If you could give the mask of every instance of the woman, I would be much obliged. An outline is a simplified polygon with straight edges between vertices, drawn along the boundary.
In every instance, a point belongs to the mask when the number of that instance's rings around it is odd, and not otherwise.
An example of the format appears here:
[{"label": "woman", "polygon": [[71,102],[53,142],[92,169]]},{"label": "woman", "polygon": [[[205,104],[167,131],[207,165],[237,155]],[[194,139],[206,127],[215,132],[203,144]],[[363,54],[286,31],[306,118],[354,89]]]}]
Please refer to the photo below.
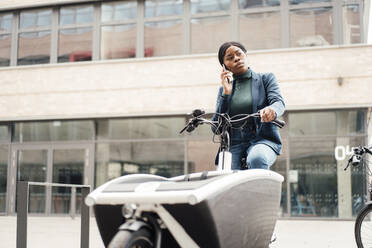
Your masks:
[{"label": "woman", "polygon": [[[254,118],[249,122],[241,127],[229,129],[231,139],[230,150],[232,154],[232,169],[237,170],[242,169],[241,164],[242,158],[246,158],[246,164],[249,169],[255,168],[268,169],[275,161],[277,157],[281,152],[282,146],[278,128],[270,122],[279,117],[285,112],[285,104],[280,92],[277,81],[272,73],[261,74],[253,72],[248,65],[246,50],[244,46],[237,42],[226,42],[220,46],[218,54],[219,61],[223,68],[221,74],[222,85],[219,90],[216,107],[216,113],[227,113],[231,117],[238,114],[251,114],[260,111],[261,118]],[[212,120],[217,120],[218,116],[214,115]]]}]

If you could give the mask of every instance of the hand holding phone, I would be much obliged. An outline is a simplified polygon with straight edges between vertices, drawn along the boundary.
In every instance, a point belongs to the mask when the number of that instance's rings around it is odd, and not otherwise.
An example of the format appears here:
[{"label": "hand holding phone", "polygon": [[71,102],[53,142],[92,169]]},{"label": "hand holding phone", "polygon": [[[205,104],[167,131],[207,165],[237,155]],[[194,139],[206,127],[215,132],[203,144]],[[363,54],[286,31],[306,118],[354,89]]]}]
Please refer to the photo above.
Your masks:
[{"label": "hand holding phone", "polygon": [[229,95],[231,93],[232,89],[232,72],[226,69],[225,65],[224,64],[222,65],[223,69],[221,74],[222,84],[222,85],[224,89],[224,93],[225,95]]},{"label": "hand holding phone", "polygon": [[223,73],[224,71],[225,73],[226,76],[225,76],[229,84],[230,83],[232,82],[232,73],[228,70],[226,68],[224,64],[222,65],[223,69]]}]

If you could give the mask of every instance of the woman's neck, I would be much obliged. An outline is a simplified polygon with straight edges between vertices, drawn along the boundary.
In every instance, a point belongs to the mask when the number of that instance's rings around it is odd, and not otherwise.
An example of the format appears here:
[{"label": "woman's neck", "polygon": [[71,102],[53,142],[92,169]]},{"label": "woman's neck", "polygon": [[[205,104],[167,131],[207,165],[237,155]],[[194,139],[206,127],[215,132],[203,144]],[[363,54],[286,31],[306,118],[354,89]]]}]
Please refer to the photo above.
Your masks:
[{"label": "woman's neck", "polygon": [[247,73],[250,68],[249,67],[247,68],[242,72],[237,73],[233,74],[234,77],[238,77],[245,74],[246,73]]}]

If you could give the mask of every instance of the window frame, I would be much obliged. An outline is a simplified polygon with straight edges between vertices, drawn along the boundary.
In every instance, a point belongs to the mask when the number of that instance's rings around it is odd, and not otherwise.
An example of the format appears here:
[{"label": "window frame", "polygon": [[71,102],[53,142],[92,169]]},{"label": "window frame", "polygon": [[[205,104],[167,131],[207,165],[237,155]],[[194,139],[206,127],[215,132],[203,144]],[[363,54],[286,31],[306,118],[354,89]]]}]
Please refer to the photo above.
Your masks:
[{"label": "window frame", "polygon": [[[136,24],[136,58],[141,58],[145,57],[144,50],[144,33],[145,23],[150,22],[181,20],[183,24],[182,32],[183,36],[183,44],[181,56],[191,54],[191,19],[196,18],[227,16],[231,19],[230,34],[230,39],[239,41],[239,17],[244,14],[272,12],[280,12],[280,48],[290,48],[290,29],[289,16],[291,10],[324,7],[331,7],[333,14],[333,45],[337,45],[344,44],[343,37],[343,30],[342,25],[343,21],[342,10],[343,6],[351,4],[358,4],[360,13],[361,39],[361,44],[366,41],[363,16],[364,10],[364,5],[363,0],[344,0],[346,1],[333,0],[329,2],[323,2],[303,3],[291,5],[288,0],[281,1],[280,6],[260,6],[244,9],[239,9],[239,0],[231,0],[229,10],[204,13],[191,14],[191,0],[183,0],[183,10],[181,15],[177,15],[150,17],[145,17],[145,0],[137,0],[137,11],[136,18],[129,20],[101,22],[101,13],[102,5],[111,2],[120,2],[115,0],[108,2],[103,1],[95,2],[83,2],[74,4],[49,5],[38,7],[11,10],[1,12],[3,15],[8,13],[13,15],[12,28],[12,32],[7,32],[1,31],[0,34],[11,35],[10,66],[17,66],[18,44],[18,38],[19,34],[25,31],[40,31],[51,30],[51,41],[50,64],[57,64],[58,56],[58,34],[61,29],[69,28],[92,27],[93,34],[92,41],[92,61],[101,60],[100,56],[101,30],[102,26],[110,26],[128,24]],[[64,7],[85,6],[93,6],[93,22],[89,24],[80,24],[60,27],[59,23],[59,16],[60,9]],[[20,29],[19,24],[20,13],[25,10],[34,9],[46,9],[48,8],[52,9],[52,23],[50,28]],[[277,48],[268,48],[272,50]]]}]

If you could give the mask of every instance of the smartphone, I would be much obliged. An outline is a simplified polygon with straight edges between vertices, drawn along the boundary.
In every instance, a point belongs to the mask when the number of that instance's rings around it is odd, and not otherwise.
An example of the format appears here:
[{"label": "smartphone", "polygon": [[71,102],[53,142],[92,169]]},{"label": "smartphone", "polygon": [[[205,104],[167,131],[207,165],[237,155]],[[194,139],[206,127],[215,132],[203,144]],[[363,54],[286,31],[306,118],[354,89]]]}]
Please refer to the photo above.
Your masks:
[{"label": "smartphone", "polygon": [[[231,83],[232,80],[230,79],[232,79],[231,76],[229,76],[227,77],[228,83]],[[229,70],[227,70],[224,64],[222,64],[223,70],[226,71],[230,72],[231,73]]]}]

